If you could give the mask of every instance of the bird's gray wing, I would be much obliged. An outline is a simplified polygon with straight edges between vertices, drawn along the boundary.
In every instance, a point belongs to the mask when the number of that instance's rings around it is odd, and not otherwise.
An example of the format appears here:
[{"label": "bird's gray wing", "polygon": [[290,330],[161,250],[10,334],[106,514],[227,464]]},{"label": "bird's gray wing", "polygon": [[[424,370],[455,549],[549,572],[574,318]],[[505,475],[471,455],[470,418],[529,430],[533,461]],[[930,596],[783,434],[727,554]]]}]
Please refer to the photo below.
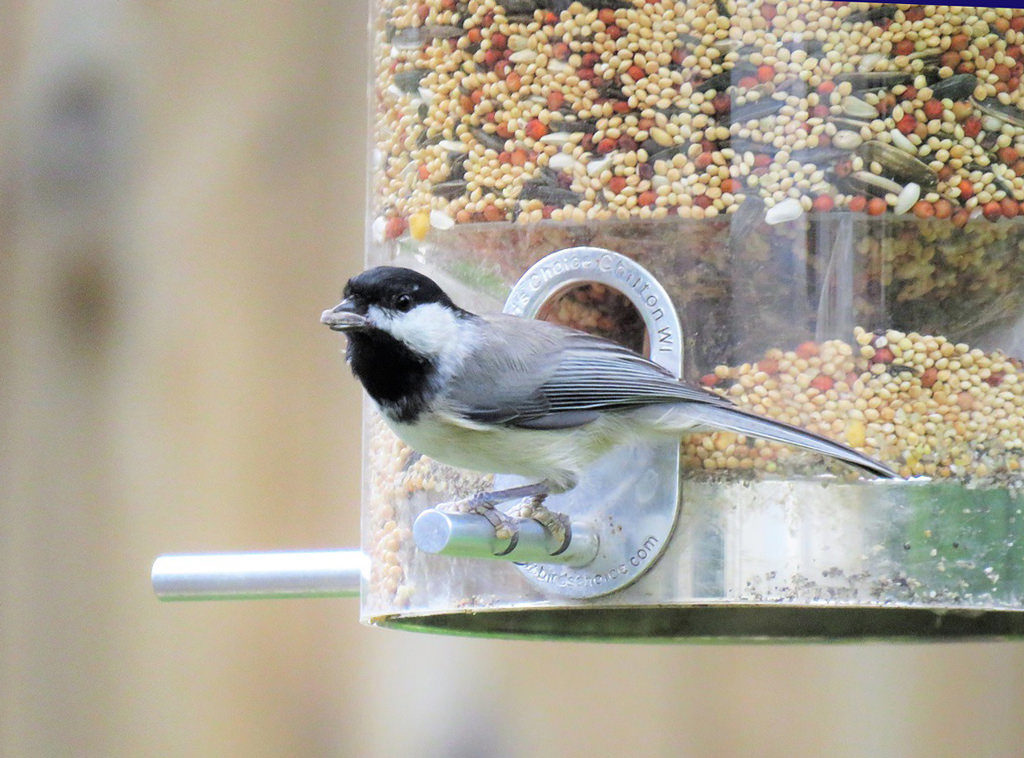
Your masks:
[{"label": "bird's gray wing", "polygon": [[446,393],[455,410],[467,419],[485,423],[498,423],[531,428],[564,428],[582,425],[592,420],[603,410],[632,407],[665,402],[695,402],[731,407],[730,401],[709,391],[681,383],[666,369],[619,345],[591,335],[544,322],[504,315],[485,316],[489,328],[466,361],[457,379],[451,382]]}]

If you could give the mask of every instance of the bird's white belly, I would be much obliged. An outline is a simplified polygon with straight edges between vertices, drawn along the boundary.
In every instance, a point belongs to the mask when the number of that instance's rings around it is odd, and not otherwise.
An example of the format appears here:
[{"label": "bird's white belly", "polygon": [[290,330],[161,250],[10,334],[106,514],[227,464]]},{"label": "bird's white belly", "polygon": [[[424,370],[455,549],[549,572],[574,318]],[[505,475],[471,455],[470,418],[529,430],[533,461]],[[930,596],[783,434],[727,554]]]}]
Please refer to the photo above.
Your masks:
[{"label": "bird's white belly", "polygon": [[567,487],[573,486],[578,475],[587,465],[621,440],[619,425],[602,418],[584,427],[558,430],[536,430],[473,425],[438,414],[423,414],[414,425],[387,420],[393,431],[408,445],[419,452],[441,462],[458,467],[488,473],[516,474],[536,480],[546,479]]}]

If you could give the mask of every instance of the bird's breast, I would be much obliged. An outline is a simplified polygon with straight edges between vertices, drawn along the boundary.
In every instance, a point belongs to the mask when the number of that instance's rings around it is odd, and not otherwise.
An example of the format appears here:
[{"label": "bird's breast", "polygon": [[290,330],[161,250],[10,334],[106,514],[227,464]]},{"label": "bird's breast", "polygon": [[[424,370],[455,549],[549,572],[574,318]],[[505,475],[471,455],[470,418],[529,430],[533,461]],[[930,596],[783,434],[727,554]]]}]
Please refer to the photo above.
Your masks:
[{"label": "bird's breast", "polygon": [[412,424],[385,415],[387,422],[398,437],[415,450],[438,461],[461,468],[487,473],[515,474],[537,480],[547,479],[567,487],[572,485],[587,465],[620,441],[603,423],[572,429],[541,430],[479,424],[438,412],[425,412]]}]

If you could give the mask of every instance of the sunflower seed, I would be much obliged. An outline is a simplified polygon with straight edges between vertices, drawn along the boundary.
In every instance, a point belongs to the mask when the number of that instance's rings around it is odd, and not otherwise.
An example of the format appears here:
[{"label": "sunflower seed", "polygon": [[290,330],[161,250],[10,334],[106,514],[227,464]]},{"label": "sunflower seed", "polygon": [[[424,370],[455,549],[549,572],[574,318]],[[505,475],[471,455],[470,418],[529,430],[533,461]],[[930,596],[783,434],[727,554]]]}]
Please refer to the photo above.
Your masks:
[{"label": "sunflower seed", "polygon": [[449,168],[448,181],[465,179],[466,167],[466,163],[469,157],[468,153],[454,153],[449,155]]},{"label": "sunflower seed", "polygon": [[917,149],[911,141],[898,129],[892,129],[890,133],[893,145],[910,154],[916,156],[917,152]]},{"label": "sunflower seed", "polygon": [[589,176],[594,177],[601,173],[605,168],[611,164],[611,157],[605,157],[599,159],[590,161],[587,165],[586,171]]},{"label": "sunflower seed", "polygon": [[916,183],[926,190],[933,189],[937,184],[937,177],[929,166],[900,148],[875,140],[871,140],[864,143],[856,150],[856,154],[862,158],[867,166],[876,161],[880,165],[882,174],[899,185],[895,192],[899,192],[903,185],[910,182]]},{"label": "sunflower seed", "polygon": [[863,139],[858,132],[847,130],[842,130],[836,132],[832,139],[832,144],[846,150],[853,150],[863,143]]},{"label": "sunflower seed", "polygon": [[564,153],[557,153],[549,159],[548,166],[553,169],[560,171],[568,168],[574,165],[576,161],[570,154]]},{"label": "sunflower seed", "polygon": [[870,72],[874,70],[878,62],[885,59],[885,55],[879,52],[865,54],[858,65],[858,72]]},{"label": "sunflower seed", "polygon": [[743,62],[738,62],[733,68],[714,75],[694,87],[695,91],[705,92],[712,90],[719,92],[723,92],[736,82],[745,77],[756,73],[756,67],[749,63]]},{"label": "sunflower seed", "polygon": [[907,212],[916,204],[920,197],[921,193],[921,186],[912,182],[904,186],[898,196],[893,209],[894,214],[901,215]]},{"label": "sunflower seed", "polygon": [[786,198],[768,209],[765,214],[765,222],[770,225],[774,225],[794,220],[804,214],[804,210],[799,200],[792,198]]},{"label": "sunflower seed", "polygon": [[528,49],[524,49],[513,53],[509,56],[509,60],[513,63],[527,63],[535,61],[538,55],[535,50]]},{"label": "sunflower seed", "polygon": [[484,131],[481,127],[471,129],[471,132],[478,142],[486,148],[500,152],[505,149],[505,140],[495,134]]},{"label": "sunflower seed", "polygon": [[889,193],[898,194],[904,189],[900,184],[886,177],[866,171],[855,171],[847,179],[849,184],[861,191],[882,197]]},{"label": "sunflower seed", "polygon": [[574,191],[560,187],[530,182],[523,185],[520,195],[521,200],[537,199],[546,204],[555,205],[575,205],[582,201],[582,196]]},{"label": "sunflower seed", "polygon": [[432,188],[432,193],[437,196],[452,200],[465,194],[467,190],[467,182],[462,179],[457,180],[450,180],[437,183]]},{"label": "sunflower seed", "polygon": [[995,119],[1000,122],[1014,126],[1024,128],[1024,111],[1017,107],[1011,104],[1005,104],[991,98],[987,98],[982,100],[975,100],[976,107],[985,115]]},{"label": "sunflower seed", "polygon": [[862,11],[849,14],[843,21],[849,23],[875,22],[891,18],[894,16],[897,9],[895,5],[887,4],[883,4],[874,6]]},{"label": "sunflower seed", "polygon": [[428,25],[417,27],[407,27],[395,30],[390,40],[391,44],[398,49],[417,49],[435,39],[448,39],[464,35],[464,29],[460,27],[447,25]]},{"label": "sunflower seed", "polygon": [[955,75],[939,81],[932,86],[933,97],[940,100],[947,98],[954,101],[965,100],[973,94],[978,84],[978,79],[972,74],[963,73]]},{"label": "sunflower seed", "polygon": [[878,112],[875,107],[860,99],[851,95],[846,97],[843,103],[843,111],[846,115],[862,120],[874,119],[878,117]]},{"label": "sunflower seed", "polygon": [[732,108],[729,116],[725,121],[733,123],[742,123],[761,119],[775,114],[785,105],[784,101],[768,97],[762,97],[761,99],[746,103]]},{"label": "sunflower seed", "polygon": [[592,134],[597,131],[597,119],[585,119],[583,120],[567,120],[562,123],[563,127],[574,133],[588,133]]},{"label": "sunflower seed", "polygon": [[448,230],[454,227],[455,223],[454,219],[447,213],[441,210],[430,210],[429,216],[430,224],[433,228],[441,230]]},{"label": "sunflower seed", "polygon": [[539,7],[545,6],[546,4],[537,2],[537,0],[504,0],[501,4],[506,15],[524,15],[528,14],[532,16],[533,12]]},{"label": "sunflower seed", "polygon": [[570,141],[572,137],[571,133],[559,131],[560,132],[551,132],[541,137],[538,141],[544,144],[563,145]]},{"label": "sunflower seed", "polygon": [[[833,145],[826,147],[819,147],[796,150],[790,153],[790,160],[802,164],[810,164],[820,169],[833,166],[836,162],[849,157],[849,150],[837,146],[833,140]],[[771,155],[771,151],[762,150],[760,151]]]},{"label": "sunflower seed", "polygon": [[914,74],[910,72],[898,71],[884,71],[880,72],[870,71],[859,71],[840,74],[835,79],[836,83],[849,82],[854,90],[859,92],[881,89],[888,89],[900,84],[910,84],[914,79]]},{"label": "sunflower seed", "polygon": [[430,72],[426,69],[420,68],[414,68],[396,73],[393,80],[395,85],[403,92],[412,94],[418,92],[421,80]]}]

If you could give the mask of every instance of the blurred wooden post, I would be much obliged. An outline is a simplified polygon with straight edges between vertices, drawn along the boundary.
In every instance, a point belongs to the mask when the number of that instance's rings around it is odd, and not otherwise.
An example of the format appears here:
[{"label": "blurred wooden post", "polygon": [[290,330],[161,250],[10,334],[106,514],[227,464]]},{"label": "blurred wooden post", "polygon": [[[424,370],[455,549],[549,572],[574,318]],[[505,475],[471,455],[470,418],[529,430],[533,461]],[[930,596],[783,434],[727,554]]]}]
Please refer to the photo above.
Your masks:
[{"label": "blurred wooden post", "polygon": [[[319,326],[318,317],[362,259],[366,7],[360,4],[183,6],[63,1],[12,13],[0,35],[15,34],[0,93],[12,95],[0,111],[0,311],[3,317],[0,359],[0,649],[0,755],[192,755],[323,754],[338,751],[343,732],[324,725],[350,694],[335,671],[345,660],[326,652],[358,630],[355,600],[183,607],[158,603],[149,584],[149,567],[160,552],[344,547],[357,544],[361,398],[354,382],[348,387],[336,337]],[[343,100],[336,56],[343,53],[357,83]]]},{"label": "blurred wooden post", "polygon": [[128,62],[116,40],[125,16],[121,5],[103,1],[87,8],[66,2],[35,19],[38,38],[24,61],[18,109],[9,110],[5,197],[11,204],[10,224],[4,231],[3,317],[8,343],[2,370],[4,408],[2,508],[3,559],[4,715],[14,749],[55,756],[76,743],[88,754],[114,754],[117,743],[103,724],[105,715],[119,706],[123,627],[130,627],[131,610],[112,578],[120,573],[123,553],[117,548],[126,511],[118,478],[112,386],[117,365],[118,322],[124,293],[120,270],[126,261],[123,233],[129,175],[138,121]]}]

